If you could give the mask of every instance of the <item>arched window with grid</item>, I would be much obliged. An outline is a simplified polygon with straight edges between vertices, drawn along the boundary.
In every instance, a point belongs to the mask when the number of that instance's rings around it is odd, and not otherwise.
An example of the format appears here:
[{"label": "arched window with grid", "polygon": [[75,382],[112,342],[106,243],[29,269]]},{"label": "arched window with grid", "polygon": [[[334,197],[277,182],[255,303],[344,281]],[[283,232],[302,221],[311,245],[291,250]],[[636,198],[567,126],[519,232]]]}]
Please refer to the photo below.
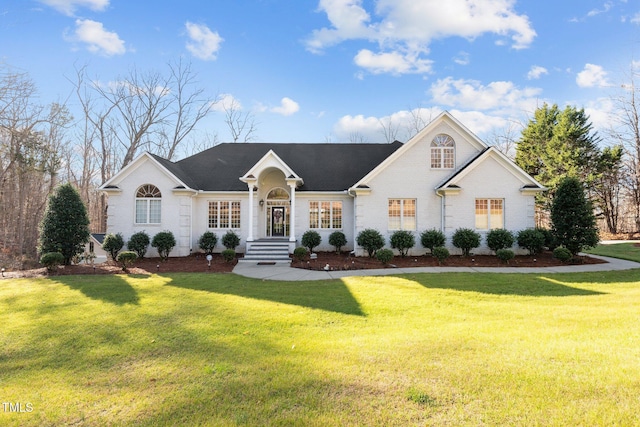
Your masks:
[{"label": "arched window with grid", "polygon": [[455,142],[451,136],[444,134],[439,134],[432,140],[431,147],[431,169],[453,169],[455,165]]},{"label": "arched window with grid", "polygon": [[136,193],[135,208],[135,224],[161,224],[161,191],[155,186],[150,184],[146,184],[139,187]]}]

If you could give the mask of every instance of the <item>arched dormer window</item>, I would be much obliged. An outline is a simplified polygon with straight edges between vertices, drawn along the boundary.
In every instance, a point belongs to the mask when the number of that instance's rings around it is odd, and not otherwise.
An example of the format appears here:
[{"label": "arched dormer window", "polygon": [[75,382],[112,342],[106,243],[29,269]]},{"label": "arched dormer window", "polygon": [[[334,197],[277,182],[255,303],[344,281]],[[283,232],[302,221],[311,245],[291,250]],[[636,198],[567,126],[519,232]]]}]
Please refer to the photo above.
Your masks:
[{"label": "arched dormer window", "polygon": [[135,207],[135,224],[161,224],[161,191],[155,186],[150,184],[146,184],[139,187],[136,193]]},{"label": "arched dormer window", "polygon": [[455,142],[451,136],[444,134],[438,134],[433,140],[431,144],[431,169],[453,169],[455,165]]}]

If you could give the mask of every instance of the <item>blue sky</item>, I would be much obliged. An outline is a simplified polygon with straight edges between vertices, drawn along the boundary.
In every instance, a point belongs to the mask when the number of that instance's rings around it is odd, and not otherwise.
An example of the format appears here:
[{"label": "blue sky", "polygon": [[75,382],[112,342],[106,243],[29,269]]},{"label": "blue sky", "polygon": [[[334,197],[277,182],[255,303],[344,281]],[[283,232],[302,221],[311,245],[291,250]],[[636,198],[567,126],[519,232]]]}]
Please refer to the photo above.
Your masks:
[{"label": "blue sky", "polygon": [[[311,0],[202,1],[60,0],[4,0],[0,5],[0,62],[30,74],[39,87],[43,104],[69,98],[76,66],[86,64],[90,75],[102,81],[114,81],[132,69],[166,71],[166,64],[179,58],[190,61],[203,87],[226,103],[233,98],[244,111],[253,113],[257,123],[257,142],[346,142],[355,135],[368,142],[385,142],[379,123],[391,123],[406,130],[413,112],[427,119],[446,109],[486,141],[512,124],[523,123],[542,102],[585,107],[597,129],[604,130],[614,107],[610,99],[633,65],[640,66],[640,3],[636,0],[563,0],[551,3],[538,0]],[[220,141],[231,139],[220,112],[214,112],[200,130],[217,134]],[[402,129],[397,139],[407,140]],[[73,111],[74,98],[68,100]]]}]

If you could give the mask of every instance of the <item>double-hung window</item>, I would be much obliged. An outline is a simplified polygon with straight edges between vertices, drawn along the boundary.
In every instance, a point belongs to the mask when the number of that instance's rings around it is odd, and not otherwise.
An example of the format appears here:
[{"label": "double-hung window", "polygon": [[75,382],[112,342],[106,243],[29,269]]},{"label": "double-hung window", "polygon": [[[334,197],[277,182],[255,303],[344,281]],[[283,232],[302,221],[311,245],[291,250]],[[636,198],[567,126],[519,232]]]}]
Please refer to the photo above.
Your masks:
[{"label": "double-hung window", "polygon": [[388,199],[388,230],[416,230],[416,199]]},{"label": "double-hung window", "polygon": [[161,224],[161,191],[154,185],[147,184],[138,188],[136,193],[135,208],[135,224]]},{"label": "double-hung window", "polygon": [[208,228],[240,229],[241,219],[240,201],[209,201],[208,218]]},{"label": "double-hung window", "polygon": [[338,229],[342,228],[342,201],[311,201],[309,209],[310,215],[309,219],[310,221],[310,228],[315,228]]},{"label": "double-hung window", "polygon": [[487,230],[491,229],[504,228],[504,199],[475,199],[475,228],[481,230]]}]

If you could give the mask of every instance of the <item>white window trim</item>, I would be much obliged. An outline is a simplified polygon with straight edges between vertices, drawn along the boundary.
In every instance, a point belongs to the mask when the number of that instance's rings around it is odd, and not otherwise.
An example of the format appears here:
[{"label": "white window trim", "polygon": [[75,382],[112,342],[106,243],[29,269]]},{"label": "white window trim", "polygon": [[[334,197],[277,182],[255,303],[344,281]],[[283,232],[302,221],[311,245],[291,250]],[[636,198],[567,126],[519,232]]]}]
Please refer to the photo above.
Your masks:
[{"label": "white window trim", "polygon": [[[242,204],[240,200],[230,200],[227,199],[223,200],[208,200],[207,207],[207,216],[206,214],[207,228],[210,230],[240,230],[242,227]],[[217,203],[217,227],[210,227],[210,207],[211,203]],[[232,204],[237,202],[239,205],[239,222],[238,227],[233,227],[233,213]],[[228,216],[224,224],[221,224],[221,210],[220,208],[222,203],[226,203],[228,208]]]},{"label": "white window trim", "polygon": [[[339,200],[310,200],[309,203],[309,228],[316,230],[342,230],[344,223],[344,205],[343,201]],[[322,222],[321,213],[321,203],[330,203],[329,210],[330,227],[321,227]],[[318,219],[318,227],[313,227],[311,224],[311,203],[318,203],[318,209],[317,213]],[[334,227],[334,203],[340,203],[340,219],[341,227]]]},{"label": "white window trim", "polygon": [[[417,199],[413,198],[389,198],[387,201],[387,224],[388,230],[393,231],[403,230],[404,231],[417,231],[417,214],[418,210],[417,203]],[[393,228],[389,227],[389,222],[390,218],[389,213],[389,200],[400,200],[400,228]],[[413,219],[413,228],[405,228],[405,217],[407,217],[405,214],[405,201],[409,200],[414,201],[414,216],[408,217]]]},{"label": "white window trim", "polygon": [[[492,198],[476,198],[474,201],[474,225],[477,224],[476,217],[477,217],[476,206],[477,201],[482,200],[487,200],[487,228],[478,228],[476,225],[475,229],[481,231],[489,231],[493,229],[505,228],[505,199],[501,198],[494,197]],[[501,227],[492,227],[492,222],[491,220],[492,216],[491,212],[492,202],[496,200],[501,201],[502,208],[500,216],[501,221]],[[497,215],[492,215],[495,217]]]},{"label": "white window trim", "polygon": [[[455,169],[456,161],[456,146],[455,141],[450,135],[444,134],[437,134],[432,141],[430,145],[430,153],[429,164],[431,169],[444,170],[448,170]],[[452,151],[452,167],[445,167],[445,151],[450,150]],[[442,146],[439,142],[436,146],[436,140],[441,139],[447,139],[447,138],[451,140],[452,145]],[[439,152],[439,166],[433,166],[433,165],[434,152]]]}]

